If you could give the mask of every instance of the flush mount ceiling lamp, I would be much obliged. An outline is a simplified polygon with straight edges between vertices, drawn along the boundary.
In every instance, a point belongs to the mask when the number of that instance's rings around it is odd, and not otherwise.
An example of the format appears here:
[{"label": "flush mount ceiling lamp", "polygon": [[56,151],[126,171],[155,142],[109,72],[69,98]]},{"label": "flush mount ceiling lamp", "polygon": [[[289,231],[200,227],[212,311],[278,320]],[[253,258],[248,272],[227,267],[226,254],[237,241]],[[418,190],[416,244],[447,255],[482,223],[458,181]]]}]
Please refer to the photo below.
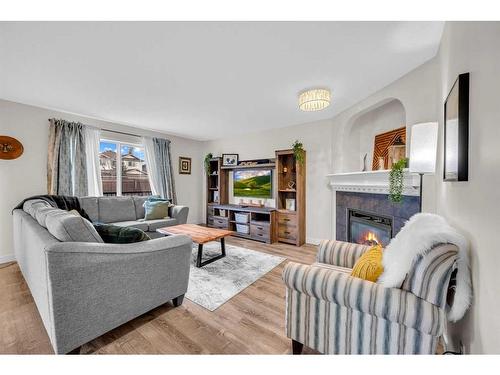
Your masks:
[{"label": "flush mount ceiling lamp", "polygon": [[299,108],[303,111],[308,111],[306,112],[323,110],[330,105],[331,97],[331,93],[329,89],[321,88],[317,88],[304,91],[299,94]]}]

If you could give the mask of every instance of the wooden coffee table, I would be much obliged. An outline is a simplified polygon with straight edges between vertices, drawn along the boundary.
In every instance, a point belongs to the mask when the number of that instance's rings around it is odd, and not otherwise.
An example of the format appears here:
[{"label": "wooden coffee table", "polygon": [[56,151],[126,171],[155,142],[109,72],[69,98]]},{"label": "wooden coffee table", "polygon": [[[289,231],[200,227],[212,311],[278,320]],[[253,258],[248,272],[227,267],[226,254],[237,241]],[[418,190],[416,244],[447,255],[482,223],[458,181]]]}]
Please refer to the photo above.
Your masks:
[{"label": "wooden coffee table", "polygon": [[[190,236],[193,242],[198,243],[198,252],[196,266],[199,268],[211,263],[226,256],[224,237],[231,235],[233,232],[226,230],[206,227],[193,224],[181,224],[183,225],[178,225],[156,229],[158,232],[165,235],[170,235],[181,234]],[[215,241],[220,239],[221,247],[221,255],[216,256],[202,262],[203,248],[203,244],[211,241]]]}]

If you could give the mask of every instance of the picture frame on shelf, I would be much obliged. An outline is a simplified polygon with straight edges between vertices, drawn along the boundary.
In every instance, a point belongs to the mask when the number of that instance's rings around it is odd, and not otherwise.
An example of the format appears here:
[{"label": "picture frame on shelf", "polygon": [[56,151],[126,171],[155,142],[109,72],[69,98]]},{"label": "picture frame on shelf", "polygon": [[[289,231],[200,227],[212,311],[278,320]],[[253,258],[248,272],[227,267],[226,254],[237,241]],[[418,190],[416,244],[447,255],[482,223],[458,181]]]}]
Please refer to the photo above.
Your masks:
[{"label": "picture frame on shelf", "polygon": [[237,166],[238,164],[239,155],[237,154],[222,154],[222,166]]},{"label": "picture frame on shelf", "polygon": [[457,181],[468,181],[469,129],[469,73],[463,73],[458,76],[451,89],[444,103],[444,119],[443,180],[448,182]]},{"label": "picture frame on shelf", "polygon": [[192,159],[188,157],[181,157],[183,156],[179,157],[179,174],[185,174],[190,175],[191,173],[191,165]]}]

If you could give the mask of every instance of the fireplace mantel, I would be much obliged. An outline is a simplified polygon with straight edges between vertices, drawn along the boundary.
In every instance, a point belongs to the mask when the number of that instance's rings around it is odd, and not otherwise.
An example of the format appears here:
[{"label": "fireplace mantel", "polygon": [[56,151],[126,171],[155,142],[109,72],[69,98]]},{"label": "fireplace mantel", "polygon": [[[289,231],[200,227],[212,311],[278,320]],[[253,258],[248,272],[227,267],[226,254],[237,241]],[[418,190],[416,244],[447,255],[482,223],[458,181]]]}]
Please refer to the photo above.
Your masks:
[{"label": "fireplace mantel", "polygon": [[[331,180],[329,184],[333,191],[359,192],[381,194],[389,194],[389,176],[390,170],[378,170],[376,171],[354,172],[330,174],[326,176]],[[405,169],[404,174],[404,186],[403,195],[412,196],[419,196],[419,176]]]}]

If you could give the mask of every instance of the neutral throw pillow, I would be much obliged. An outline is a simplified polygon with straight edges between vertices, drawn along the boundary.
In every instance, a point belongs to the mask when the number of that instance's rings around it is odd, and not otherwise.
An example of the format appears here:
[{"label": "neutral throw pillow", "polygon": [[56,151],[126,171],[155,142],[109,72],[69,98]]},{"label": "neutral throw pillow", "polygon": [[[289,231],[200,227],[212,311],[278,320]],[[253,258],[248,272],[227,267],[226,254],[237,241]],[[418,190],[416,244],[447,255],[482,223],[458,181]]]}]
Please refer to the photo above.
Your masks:
[{"label": "neutral throw pillow", "polygon": [[47,230],[60,241],[65,242],[85,242],[102,243],[103,241],[93,226],[89,221],[77,214],[76,214],[62,210],[55,210],[47,213],[45,220]]},{"label": "neutral throw pillow", "polygon": [[168,201],[147,201],[144,203],[145,213],[145,220],[151,220],[168,218],[168,211],[170,204]]},{"label": "neutral throw pillow", "polygon": [[95,229],[99,234],[105,243],[123,244],[139,242],[146,241],[151,238],[143,231],[137,228],[129,227],[122,227],[110,224],[94,224]]},{"label": "neutral throw pillow", "polygon": [[379,245],[375,245],[363,254],[356,262],[351,273],[351,277],[352,276],[374,282],[376,282],[379,277],[383,272],[382,257],[382,247]]}]

